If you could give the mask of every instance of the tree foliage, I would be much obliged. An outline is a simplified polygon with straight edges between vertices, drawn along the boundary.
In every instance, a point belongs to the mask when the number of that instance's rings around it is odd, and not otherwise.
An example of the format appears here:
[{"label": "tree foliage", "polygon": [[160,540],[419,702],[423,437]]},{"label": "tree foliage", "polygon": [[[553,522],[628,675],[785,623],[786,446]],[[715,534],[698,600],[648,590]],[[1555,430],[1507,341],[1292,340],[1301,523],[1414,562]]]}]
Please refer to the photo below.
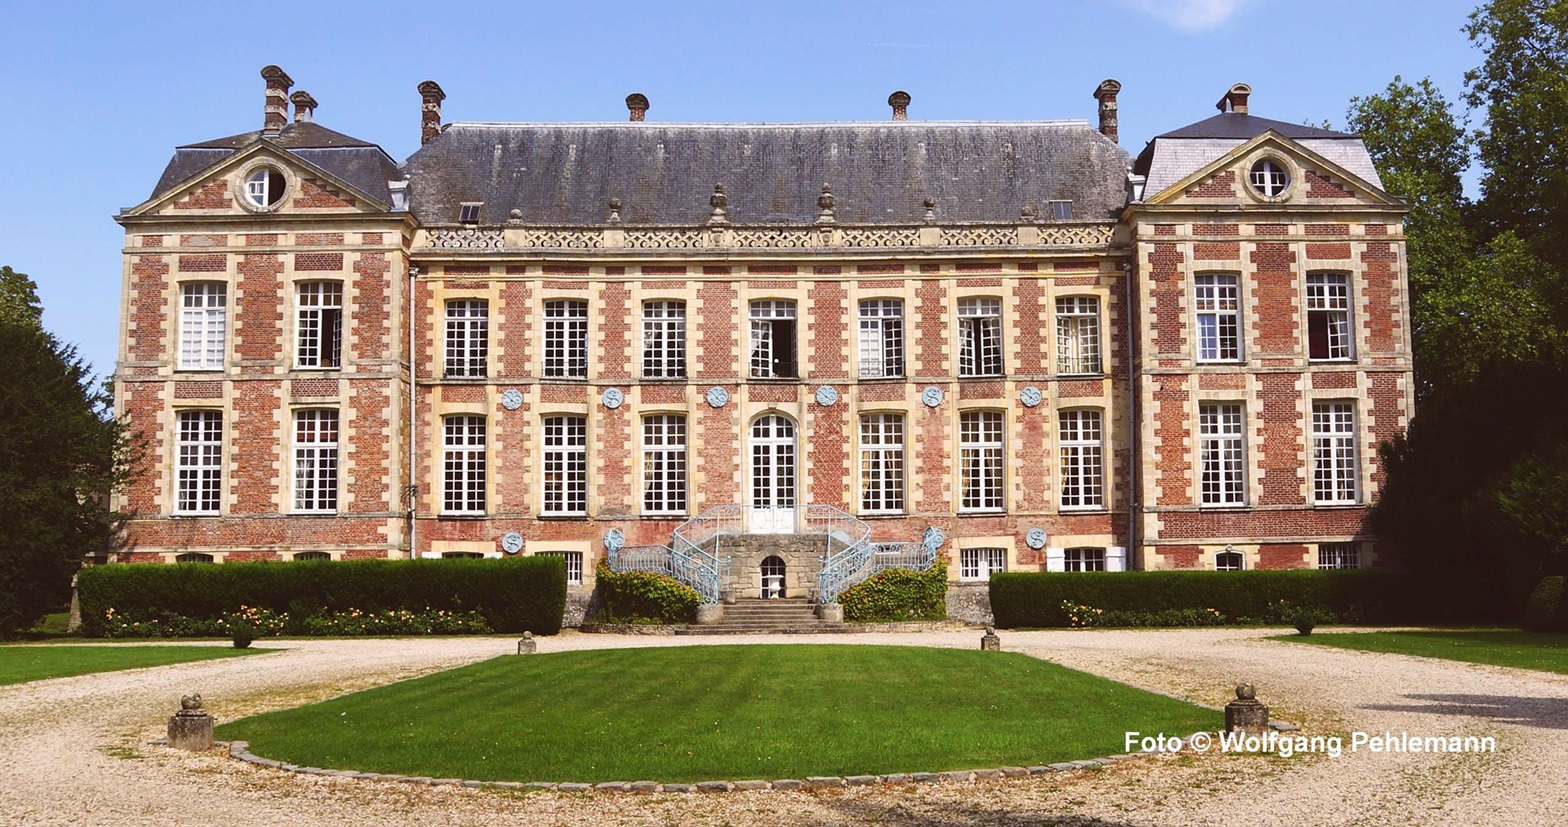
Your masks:
[{"label": "tree foliage", "polygon": [[[5,267],[2,307],[34,308],[32,313],[0,315],[0,491],[5,492],[5,507],[0,510],[0,638],[13,636],[68,599],[71,579],[86,553],[109,550],[117,535],[117,518],[108,508],[109,495],[127,481],[134,446],[122,423],[112,417],[109,400],[86,365],[69,346],[63,345],[39,326],[31,281]],[[18,303],[13,287],[22,286],[23,299]]]},{"label": "tree foliage", "polygon": [[[1417,413],[1407,434],[1382,448],[1387,475],[1374,516],[1374,527],[1401,546],[1417,572],[1519,607],[1540,577],[1564,573],[1568,563],[1568,371],[1568,180],[1568,144],[1560,125],[1568,122],[1568,3],[1563,0],[1489,0],[1472,13],[1465,31],[1484,54],[1480,67],[1466,74],[1466,103],[1486,114],[1486,126],[1470,134],[1429,80],[1410,85],[1397,77],[1382,93],[1352,100],[1351,123],[1363,136],[1388,189],[1412,204],[1406,224],[1418,395]],[[1480,199],[1466,200],[1461,178],[1473,158],[1481,163]]]},{"label": "tree foliage", "polygon": [[38,325],[41,319],[41,305],[36,291],[37,285],[25,274],[17,272],[9,266],[0,266],[0,323],[22,323]]}]

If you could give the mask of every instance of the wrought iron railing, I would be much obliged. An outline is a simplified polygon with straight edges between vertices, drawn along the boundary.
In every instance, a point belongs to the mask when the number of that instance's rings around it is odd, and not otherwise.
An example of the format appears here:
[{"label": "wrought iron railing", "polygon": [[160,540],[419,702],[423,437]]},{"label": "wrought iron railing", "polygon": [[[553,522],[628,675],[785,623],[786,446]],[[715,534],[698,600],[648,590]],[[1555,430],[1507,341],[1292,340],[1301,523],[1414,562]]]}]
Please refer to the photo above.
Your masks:
[{"label": "wrought iron railing", "polygon": [[740,534],[742,509],[739,505],[724,505],[707,510],[677,527],[673,532],[671,546],[655,545],[632,546],[610,551],[608,563],[612,571],[648,571],[667,575],[693,588],[705,604],[719,604],[729,561],[719,556],[722,536]]}]

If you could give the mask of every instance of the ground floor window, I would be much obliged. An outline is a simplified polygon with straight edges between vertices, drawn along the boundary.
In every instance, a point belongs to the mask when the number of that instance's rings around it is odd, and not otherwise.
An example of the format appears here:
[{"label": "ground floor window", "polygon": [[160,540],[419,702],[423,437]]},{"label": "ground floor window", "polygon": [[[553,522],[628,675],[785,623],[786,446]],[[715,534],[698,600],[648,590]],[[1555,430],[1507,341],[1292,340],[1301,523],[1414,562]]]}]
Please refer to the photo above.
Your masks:
[{"label": "ground floor window", "polygon": [[1324,543],[1318,545],[1318,569],[1355,569],[1360,567],[1358,548],[1356,543]]},{"label": "ground floor window", "polygon": [[960,550],[960,579],[964,581],[988,581],[992,573],[1006,572],[1006,550],[1002,548],[969,548]]},{"label": "ground floor window", "polygon": [[177,563],[214,563],[214,558],[212,554],[190,552],[178,555],[175,559]]},{"label": "ground floor window", "polygon": [[565,563],[567,583],[574,586],[583,585],[583,553],[579,551],[562,551],[560,552],[541,552],[541,554],[562,557]]},{"label": "ground floor window", "polygon": [[479,552],[449,551],[441,553],[441,559],[481,559],[485,556]]},{"label": "ground floor window", "polygon": [[1102,572],[1106,570],[1106,553],[1104,548],[1066,548],[1064,552],[1064,570],[1068,572]]},{"label": "ground floor window", "polygon": [[328,552],[318,551],[309,551],[293,554],[292,560],[302,562],[309,561],[319,561],[330,560],[331,556]]},{"label": "ground floor window", "polygon": [[1240,571],[1244,569],[1244,558],[1242,553],[1232,550],[1228,550],[1217,553],[1215,559],[1215,569],[1218,571]]}]

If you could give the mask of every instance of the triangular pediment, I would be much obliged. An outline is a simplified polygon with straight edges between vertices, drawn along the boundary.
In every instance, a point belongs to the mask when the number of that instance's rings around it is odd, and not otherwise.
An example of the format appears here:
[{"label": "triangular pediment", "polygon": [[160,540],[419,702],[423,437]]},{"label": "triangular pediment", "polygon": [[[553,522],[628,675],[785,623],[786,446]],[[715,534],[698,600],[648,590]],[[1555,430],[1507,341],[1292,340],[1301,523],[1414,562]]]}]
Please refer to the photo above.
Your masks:
[{"label": "triangular pediment", "polygon": [[[1377,186],[1299,142],[1269,130],[1233,148],[1157,193],[1149,194],[1144,203],[1155,206],[1184,204],[1203,205],[1279,205],[1325,207],[1364,205],[1403,207],[1404,203]],[[1274,174],[1261,188],[1253,185],[1252,176],[1264,161],[1272,163]],[[1272,192],[1270,185],[1278,186],[1280,172],[1284,175],[1284,188]]]},{"label": "triangular pediment", "polygon": [[[384,213],[388,210],[375,198],[325,169],[261,138],[248,146],[224,157],[146,202],[121,214],[125,218],[152,216],[296,216],[303,215]],[[282,184],[281,194],[269,203],[254,204],[247,195],[246,182],[259,170],[274,170],[281,176],[272,185]]]}]

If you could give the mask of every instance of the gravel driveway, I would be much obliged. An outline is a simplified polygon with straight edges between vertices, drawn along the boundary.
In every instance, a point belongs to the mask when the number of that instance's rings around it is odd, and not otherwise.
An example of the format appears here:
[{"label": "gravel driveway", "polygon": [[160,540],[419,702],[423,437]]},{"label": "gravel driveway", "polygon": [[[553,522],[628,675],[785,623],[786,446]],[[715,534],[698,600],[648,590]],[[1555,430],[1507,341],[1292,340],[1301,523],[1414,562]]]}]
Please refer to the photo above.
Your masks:
[{"label": "gravel driveway", "polygon": [[[513,651],[514,641],[500,638],[262,642],[277,653],[0,687],[0,825],[316,825],[798,824],[955,825],[1411,825],[1555,825],[1568,820],[1568,676],[1267,641],[1268,630],[1213,630],[1002,633],[1003,647],[1209,705],[1222,705],[1237,681],[1253,681],[1277,718],[1301,722],[1309,734],[1345,734],[1353,730],[1426,736],[1494,736],[1496,754],[1349,753],[1340,758],[1205,754],[1155,757],[1102,769],[977,784],[896,785],[813,792],[630,795],[489,791],[299,776],[245,765],[216,755],[190,755],[150,745],[185,692],[200,691],[219,721],[296,705]],[[703,639],[567,634],[540,640],[540,652],[635,646],[815,642],[975,647],[979,633],[963,632],[815,637]]]}]

